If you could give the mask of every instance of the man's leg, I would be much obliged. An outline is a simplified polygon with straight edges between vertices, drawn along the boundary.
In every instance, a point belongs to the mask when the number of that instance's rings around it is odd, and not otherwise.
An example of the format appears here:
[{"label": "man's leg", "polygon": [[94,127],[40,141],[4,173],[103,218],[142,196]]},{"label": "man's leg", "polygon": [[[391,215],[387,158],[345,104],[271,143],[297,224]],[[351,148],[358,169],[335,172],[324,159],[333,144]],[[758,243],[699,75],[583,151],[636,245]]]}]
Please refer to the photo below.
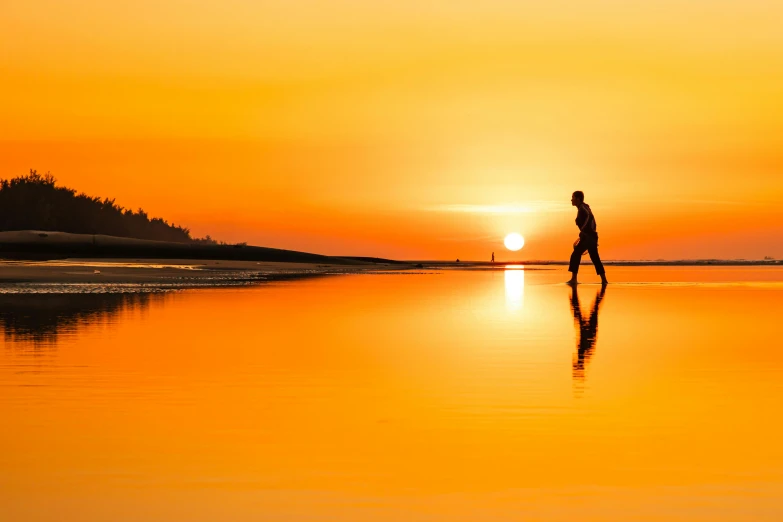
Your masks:
[{"label": "man's leg", "polygon": [[597,247],[597,243],[592,243],[587,250],[591,260],[595,267],[596,273],[602,278],[602,283],[606,284],[607,280],[605,276],[605,269],[600,258]]},{"label": "man's leg", "polygon": [[574,248],[573,252],[570,259],[568,271],[572,273],[572,277],[570,282],[576,282],[582,255],[587,248],[584,241],[580,241]]}]

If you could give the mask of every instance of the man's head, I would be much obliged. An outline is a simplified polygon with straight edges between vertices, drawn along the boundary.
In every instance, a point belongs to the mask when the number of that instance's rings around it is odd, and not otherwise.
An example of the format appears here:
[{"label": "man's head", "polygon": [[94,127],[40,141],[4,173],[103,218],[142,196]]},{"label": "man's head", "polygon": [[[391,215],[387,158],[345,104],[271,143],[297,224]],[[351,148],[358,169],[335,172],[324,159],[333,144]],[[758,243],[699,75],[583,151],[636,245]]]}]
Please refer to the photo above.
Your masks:
[{"label": "man's head", "polygon": [[572,206],[576,206],[581,205],[584,201],[584,193],[581,191],[576,191],[574,192],[573,192],[571,200]]}]

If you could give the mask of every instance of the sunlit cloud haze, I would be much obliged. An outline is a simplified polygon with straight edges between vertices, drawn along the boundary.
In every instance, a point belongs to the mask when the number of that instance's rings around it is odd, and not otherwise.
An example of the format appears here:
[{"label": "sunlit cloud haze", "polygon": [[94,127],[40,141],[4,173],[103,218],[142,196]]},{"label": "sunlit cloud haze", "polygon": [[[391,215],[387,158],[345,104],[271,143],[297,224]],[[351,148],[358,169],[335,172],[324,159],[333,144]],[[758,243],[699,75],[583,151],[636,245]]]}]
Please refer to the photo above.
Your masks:
[{"label": "sunlit cloud haze", "polygon": [[434,211],[451,212],[460,212],[486,214],[513,214],[539,212],[546,212],[561,211],[570,209],[571,205],[567,203],[557,202],[530,202],[528,203],[517,203],[490,205],[456,204],[452,204],[436,205],[430,209]]},{"label": "sunlit cloud haze", "polygon": [[567,258],[576,232],[569,200],[572,190],[583,190],[596,215],[603,258],[783,258],[783,53],[783,3],[758,0],[622,2],[616,0],[535,2],[195,1],[10,1],[0,5],[0,176],[8,178],[34,168],[54,174],[60,182],[190,227],[195,235],[331,254],[375,255],[400,258],[487,259],[492,250],[504,257],[503,238],[509,231],[523,234],[527,244],[514,258]]}]

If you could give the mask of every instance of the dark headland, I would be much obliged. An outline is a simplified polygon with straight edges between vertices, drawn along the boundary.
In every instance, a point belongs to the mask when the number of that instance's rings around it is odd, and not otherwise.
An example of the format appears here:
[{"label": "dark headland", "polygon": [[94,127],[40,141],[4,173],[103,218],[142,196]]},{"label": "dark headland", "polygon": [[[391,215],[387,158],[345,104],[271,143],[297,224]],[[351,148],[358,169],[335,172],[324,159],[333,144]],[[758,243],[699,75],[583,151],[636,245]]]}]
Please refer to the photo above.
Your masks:
[{"label": "dark headland", "polygon": [[413,268],[411,264],[376,258],[327,256],[306,252],[219,242],[209,237],[193,238],[189,229],[149,215],[143,209],[133,210],[122,207],[112,199],[89,196],[58,184],[53,176],[31,170],[29,174],[0,182],[0,261],[0,282],[86,282],[136,283],[141,282],[177,282],[188,281],[218,283],[271,280],[327,274]]},{"label": "dark headland", "polygon": [[414,264],[376,258],[371,260],[359,258],[329,256],[289,250],[241,245],[223,245],[156,241],[101,235],[80,234],[52,231],[0,231],[0,283],[119,283],[172,284],[179,286],[219,285],[280,280],[327,275],[413,269]]}]

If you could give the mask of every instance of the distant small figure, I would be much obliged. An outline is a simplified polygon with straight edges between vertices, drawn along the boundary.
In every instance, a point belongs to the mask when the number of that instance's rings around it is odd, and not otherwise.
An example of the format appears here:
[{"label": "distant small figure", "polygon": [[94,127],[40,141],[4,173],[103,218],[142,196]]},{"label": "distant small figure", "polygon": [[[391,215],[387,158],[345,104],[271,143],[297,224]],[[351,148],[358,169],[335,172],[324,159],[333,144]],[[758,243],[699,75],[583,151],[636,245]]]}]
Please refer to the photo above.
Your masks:
[{"label": "distant small figure", "polygon": [[491,259],[491,263],[494,264],[495,262],[495,256],[494,252],[492,252]]},{"label": "distant small figure", "polygon": [[584,193],[581,191],[575,191],[572,195],[571,204],[579,209],[576,220],[576,224],[580,230],[579,237],[573,246],[574,250],[571,256],[568,270],[572,273],[572,277],[567,283],[573,285],[578,284],[577,277],[581,260],[581,256],[587,252],[596,269],[596,273],[600,276],[603,285],[609,284],[605,275],[605,271],[598,252],[598,239],[597,228],[595,218],[589,206],[584,201]]},{"label": "distant small figure", "polygon": [[460,261],[458,257],[456,260],[456,263],[459,263]]}]

